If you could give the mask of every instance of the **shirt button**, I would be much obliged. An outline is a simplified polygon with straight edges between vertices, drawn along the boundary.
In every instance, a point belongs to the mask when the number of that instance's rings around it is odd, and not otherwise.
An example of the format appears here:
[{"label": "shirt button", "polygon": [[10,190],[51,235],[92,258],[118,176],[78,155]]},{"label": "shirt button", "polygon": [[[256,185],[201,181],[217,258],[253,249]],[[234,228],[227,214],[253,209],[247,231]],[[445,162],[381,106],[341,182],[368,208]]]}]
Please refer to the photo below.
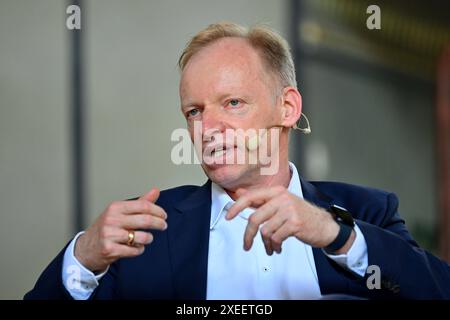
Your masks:
[{"label": "shirt button", "polygon": [[263,267],[263,272],[268,272],[269,270],[269,268],[267,267]]}]

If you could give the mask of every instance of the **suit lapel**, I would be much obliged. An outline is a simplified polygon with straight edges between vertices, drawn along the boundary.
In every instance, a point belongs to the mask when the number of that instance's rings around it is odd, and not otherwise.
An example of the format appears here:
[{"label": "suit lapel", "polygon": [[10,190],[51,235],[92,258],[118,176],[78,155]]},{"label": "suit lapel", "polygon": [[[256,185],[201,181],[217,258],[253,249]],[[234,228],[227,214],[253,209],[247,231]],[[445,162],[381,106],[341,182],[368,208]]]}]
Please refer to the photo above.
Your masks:
[{"label": "suit lapel", "polygon": [[211,183],[209,180],[186,198],[175,205],[176,212],[169,216],[170,222],[168,223],[169,249],[174,280],[175,295],[177,299],[206,299],[207,268],[209,237],[210,214],[211,206]]},{"label": "suit lapel", "polygon": [[[342,273],[342,268],[338,266],[327,257],[320,248],[313,248],[314,259],[318,276],[319,284],[322,294],[326,294],[343,292],[349,285],[348,280]],[[333,199],[319,191],[314,185],[300,177],[304,199],[318,206],[328,210],[333,203]]]}]

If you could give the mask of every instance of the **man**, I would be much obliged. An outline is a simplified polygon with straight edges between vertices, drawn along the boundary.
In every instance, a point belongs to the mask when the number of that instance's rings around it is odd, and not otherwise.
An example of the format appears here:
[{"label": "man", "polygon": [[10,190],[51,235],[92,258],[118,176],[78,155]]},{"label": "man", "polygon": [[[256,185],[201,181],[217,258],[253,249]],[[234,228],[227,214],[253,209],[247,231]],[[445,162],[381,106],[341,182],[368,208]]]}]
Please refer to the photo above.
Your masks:
[{"label": "man", "polygon": [[[301,96],[297,88],[293,63],[287,42],[273,31],[263,27],[256,27],[249,30],[231,23],[212,24],[190,40],[179,61],[181,72],[180,90],[181,110],[186,119],[191,138],[196,144],[200,133],[202,166],[209,179],[203,186],[183,186],[160,192],[155,189],[135,200],[113,202],[85,232],[78,234],[44,271],[33,289],[24,297],[30,299],[287,299],[319,299],[332,294],[342,294],[367,298],[450,298],[450,266],[419,247],[411,237],[397,211],[398,202],[396,196],[382,191],[340,183],[325,182],[311,183],[300,178],[294,165],[288,161],[288,134],[300,118],[302,109]],[[261,174],[267,164],[249,159],[265,147],[276,170],[270,174]],[[239,130],[272,129],[262,134],[244,135],[244,143],[237,144]],[[372,280],[366,272],[369,266],[380,272]],[[236,133],[232,139],[223,140],[226,132]],[[235,162],[241,155],[245,161]]]}]

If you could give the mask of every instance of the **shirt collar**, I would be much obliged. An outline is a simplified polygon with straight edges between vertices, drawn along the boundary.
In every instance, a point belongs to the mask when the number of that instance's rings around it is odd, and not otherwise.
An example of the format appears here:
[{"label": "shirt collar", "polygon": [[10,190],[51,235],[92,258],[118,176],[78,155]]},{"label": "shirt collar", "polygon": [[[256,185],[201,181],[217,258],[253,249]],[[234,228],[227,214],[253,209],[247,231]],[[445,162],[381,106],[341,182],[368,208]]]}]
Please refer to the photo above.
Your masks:
[{"label": "shirt collar", "polygon": [[[211,190],[211,199],[212,201],[211,208],[210,231],[216,225],[223,216],[223,212],[227,210],[235,202],[222,187],[212,181]],[[300,180],[297,169],[293,163],[289,161],[289,166],[291,174],[290,182],[288,187],[288,191],[297,196],[303,199],[303,195]]]}]

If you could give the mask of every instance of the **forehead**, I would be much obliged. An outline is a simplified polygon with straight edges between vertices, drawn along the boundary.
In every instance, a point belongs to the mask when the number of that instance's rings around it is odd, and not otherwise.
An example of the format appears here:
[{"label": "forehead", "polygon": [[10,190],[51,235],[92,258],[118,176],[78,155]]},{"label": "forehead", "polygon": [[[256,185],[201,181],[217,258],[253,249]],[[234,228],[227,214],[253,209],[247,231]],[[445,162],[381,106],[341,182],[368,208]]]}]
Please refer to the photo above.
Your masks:
[{"label": "forehead", "polygon": [[180,82],[180,94],[182,98],[200,93],[223,93],[223,91],[236,90],[255,89],[268,81],[267,74],[263,69],[263,65],[260,56],[255,48],[250,45],[247,40],[240,38],[224,38],[214,42],[193,55],[183,71]]}]

